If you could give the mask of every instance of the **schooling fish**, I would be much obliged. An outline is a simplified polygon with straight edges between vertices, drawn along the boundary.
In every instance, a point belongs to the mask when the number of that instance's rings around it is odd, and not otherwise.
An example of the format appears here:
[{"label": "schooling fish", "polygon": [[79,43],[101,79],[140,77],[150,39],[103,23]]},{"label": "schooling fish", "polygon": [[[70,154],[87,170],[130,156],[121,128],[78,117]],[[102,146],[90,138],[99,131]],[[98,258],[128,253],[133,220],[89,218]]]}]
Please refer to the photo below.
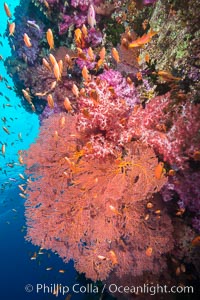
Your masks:
[{"label": "schooling fish", "polygon": [[1,148],[2,152],[2,155],[5,156],[5,154],[6,148],[4,147],[6,147],[5,144],[2,144],[2,150]]},{"label": "schooling fish", "polygon": [[10,134],[9,130],[5,127],[4,126],[2,127],[4,131],[8,134]]}]

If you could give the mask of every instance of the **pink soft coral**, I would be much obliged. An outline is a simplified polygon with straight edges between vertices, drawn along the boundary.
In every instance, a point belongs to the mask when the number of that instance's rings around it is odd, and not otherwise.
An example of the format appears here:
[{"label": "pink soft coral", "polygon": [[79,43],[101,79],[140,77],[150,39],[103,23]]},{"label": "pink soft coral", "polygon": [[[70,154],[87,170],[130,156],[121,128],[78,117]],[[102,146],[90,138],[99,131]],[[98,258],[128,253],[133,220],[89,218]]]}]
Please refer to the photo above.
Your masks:
[{"label": "pink soft coral", "polygon": [[194,153],[199,149],[200,139],[200,104],[193,104],[187,98],[187,102],[176,103],[177,101],[169,93],[164,95],[156,97],[149,102],[146,106],[145,109],[139,108],[133,114],[129,120],[128,124],[129,130],[134,138],[138,138],[144,142],[152,146],[159,154],[163,156],[163,159],[172,165],[174,164],[180,168],[186,168],[186,162],[193,157]]},{"label": "pink soft coral", "polygon": [[85,85],[85,94],[81,96],[77,99],[80,113],[78,115],[78,121],[77,126],[78,130],[88,136],[88,141],[91,145],[92,149],[92,154],[100,157],[108,154],[112,154],[130,140],[130,135],[128,135],[126,124],[129,116],[134,105],[138,100],[134,85],[130,86],[118,71],[109,70]]}]

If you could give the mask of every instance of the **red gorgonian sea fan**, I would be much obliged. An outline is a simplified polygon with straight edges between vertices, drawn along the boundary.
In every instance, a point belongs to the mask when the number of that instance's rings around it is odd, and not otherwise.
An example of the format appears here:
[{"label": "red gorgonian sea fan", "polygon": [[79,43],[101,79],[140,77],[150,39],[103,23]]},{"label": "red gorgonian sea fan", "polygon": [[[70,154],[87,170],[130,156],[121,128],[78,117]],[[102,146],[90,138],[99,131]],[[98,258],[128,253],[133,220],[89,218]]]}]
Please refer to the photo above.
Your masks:
[{"label": "red gorgonian sea fan", "polygon": [[44,120],[38,140],[33,144],[24,156],[24,160],[27,166],[27,172],[30,176],[27,188],[28,197],[25,204],[26,209],[27,231],[26,239],[34,244],[58,253],[64,261],[74,260],[77,271],[85,273],[86,277],[95,281],[106,279],[112,270],[119,276],[129,273],[140,275],[143,271],[160,272],[165,265],[164,254],[172,249],[171,222],[165,211],[162,208],[162,217],[157,211],[161,210],[159,201],[151,198],[151,205],[147,206],[148,199],[164,185],[166,178],[157,179],[154,174],[158,161],[152,149],[137,142],[126,144],[123,153],[119,152],[117,156],[109,155],[102,159],[88,157],[84,153],[84,139],[75,127],[76,117],[59,114],[55,114]]}]

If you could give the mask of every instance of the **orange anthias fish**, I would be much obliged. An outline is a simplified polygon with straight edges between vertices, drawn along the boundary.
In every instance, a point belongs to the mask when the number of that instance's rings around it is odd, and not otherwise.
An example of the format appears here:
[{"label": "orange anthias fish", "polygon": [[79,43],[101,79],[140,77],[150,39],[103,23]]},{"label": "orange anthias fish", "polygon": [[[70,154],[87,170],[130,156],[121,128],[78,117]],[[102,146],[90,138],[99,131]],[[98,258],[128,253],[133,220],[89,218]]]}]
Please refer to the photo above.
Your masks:
[{"label": "orange anthias fish", "polygon": [[94,53],[91,47],[89,47],[88,50],[88,54],[90,58],[91,61],[94,61],[95,59]]},{"label": "orange anthias fish", "polygon": [[155,169],[155,176],[157,179],[161,179],[164,172],[164,163],[163,162],[159,162]]},{"label": "orange anthias fish", "polygon": [[77,28],[74,32],[75,40],[76,44],[79,44],[77,45],[81,44],[82,34],[82,30],[81,32],[80,28]]},{"label": "orange anthias fish", "polygon": [[97,72],[102,65],[103,65],[104,61],[104,60],[100,58],[97,62],[95,68],[95,69]]},{"label": "orange anthias fish", "polygon": [[4,2],[4,9],[6,13],[7,17],[11,18],[12,16],[9,8],[6,2]]},{"label": "orange anthias fish", "polygon": [[53,66],[57,63],[57,61],[55,57],[51,54],[50,53],[49,58]]},{"label": "orange anthias fish", "polygon": [[110,210],[114,213],[118,215],[121,215],[121,213],[119,213],[119,212],[113,205],[109,205]]},{"label": "orange anthias fish", "polygon": [[54,75],[57,80],[57,81],[61,80],[61,75],[59,66],[57,62],[54,64],[53,70],[54,74]]},{"label": "orange anthias fish", "polygon": [[54,107],[54,102],[52,94],[48,94],[47,99],[48,104],[51,109],[55,108]]},{"label": "orange anthias fish", "polygon": [[13,36],[15,31],[15,22],[11,23],[9,23],[9,36]]},{"label": "orange anthias fish", "polygon": [[60,60],[59,59],[58,64],[60,72],[61,77],[62,76],[63,70],[63,62],[64,61]]},{"label": "orange anthias fish", "polygon": [[117,52],[116,48],[112,48],[112,55],[115,61],[118,63],[120,62],[120,59],[118,51]]},{"label": "orange anthias fish", "polygon": [[25,33],[24,36],[24,42],[26,46],[30,48],[31,46],[32,48],[32,44],[31,44],[29,36]]},{"label": "orange anthias fish", "polygon": [[65,97],[64,102],[64,106],[67,111],[70,112],[72,111],[72,106],[70,101],[68,97]]},{"label": "orange anthias fish", "polygon": [[111,260],[113,265],[118,264],[117,256],[116,255],[114,251],[112,250],[109,251],[109,252]]},{"label": "orange anthias fish", "polygon": [[84,79],[84,80],[88,81],[90,78],[90,76],[88,70],[86,66],[84,66],[82,70],[82,75]]},{"label": "orange anthias fish", "polygon": [[168,81],[179,81],[183,78],[173,76],[170,72],[163,70],[159,71],[158,70],[157,75],[160,76],[163,80]]},{"label": "orange anthias fish", "polygon": [[153,31],[151,28],[150,31],[146,34],[145,34],[141,37],[140,37],[132,42],[130,43],[128,47],[131,48],[140,47],[147,43],[149,43],[154,35],[158,34],[158,32],[157,31]]},{"label": "orange anthias fish", "polygon": [[73,84],[72,88],[72,92],[77,98],[79,95],[79,90],[77,86],[75,85],[77,84]]},{"label": "orange anthias fish", "polygon": [[43,66],[46,68],[50,71],[51,71],[51,68],[49,62],[44,58],[43,57],[42,62]]},{"label": "orange anthias fish", "polygon": [[85,25],[84,23],[81,29],[82,33],[83,33],[84,37],[87,37],[88,33],[87,28]]},{"label": "orange anthias fish", "polygon": [[153,251],[152,247],[148,247],[145,252],[148,257],[150,257],[151,256]]},{"label": "orange anthias fish", "polygon": [[54,39],[53,34],[51,29],[48,29],[46,35],[47,41],[50,47],[50,51],[52,49],[54,49]]},{"label": "orange anthias fish", "polygon": [[101,60],[104,60],[105,59],[106,51],[105,47],[104,47],[100,50],[99,55]]},{"label": "orange anthias fish", "polygon": [[199,247],[200,245],[200,236],[196,236],[192,241],[191,243],[193,245],[191,246],[195,246]]}]

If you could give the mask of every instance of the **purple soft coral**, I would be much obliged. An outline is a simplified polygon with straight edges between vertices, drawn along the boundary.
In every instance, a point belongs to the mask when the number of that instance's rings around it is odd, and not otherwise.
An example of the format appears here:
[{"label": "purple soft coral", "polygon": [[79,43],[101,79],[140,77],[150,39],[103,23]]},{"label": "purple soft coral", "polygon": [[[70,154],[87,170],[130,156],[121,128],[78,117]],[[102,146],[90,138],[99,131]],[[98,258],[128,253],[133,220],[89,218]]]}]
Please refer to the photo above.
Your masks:
[{"label": "purple soft coral", "polygon": [[130,84],[127,83],[126,79],[122,76],[120,72],[119,72],[111,69],[107,71],[103,71],[105,72],[99,76],[101,80],[106,80],[109,85],[113,87],[117,96],[123,98],[121,99],[125,99],[126,103],[131,107],[133,107],[137,102],[138,104],[138,96],[135,89],[130,87]]},{"label": "purple soft coral", "polygon": [[101,0],[71,0],[71,6],[75,7],[75,8],[79,7],[80,10],[85,11],[87,10],[90,4],[95,4],[97,5],[101,3],[103,1]]},{"label": "purple soft coral", "polygon": [[149,5],[153,4],[158,0],[143,0],[143,4],[145,5]]}]

